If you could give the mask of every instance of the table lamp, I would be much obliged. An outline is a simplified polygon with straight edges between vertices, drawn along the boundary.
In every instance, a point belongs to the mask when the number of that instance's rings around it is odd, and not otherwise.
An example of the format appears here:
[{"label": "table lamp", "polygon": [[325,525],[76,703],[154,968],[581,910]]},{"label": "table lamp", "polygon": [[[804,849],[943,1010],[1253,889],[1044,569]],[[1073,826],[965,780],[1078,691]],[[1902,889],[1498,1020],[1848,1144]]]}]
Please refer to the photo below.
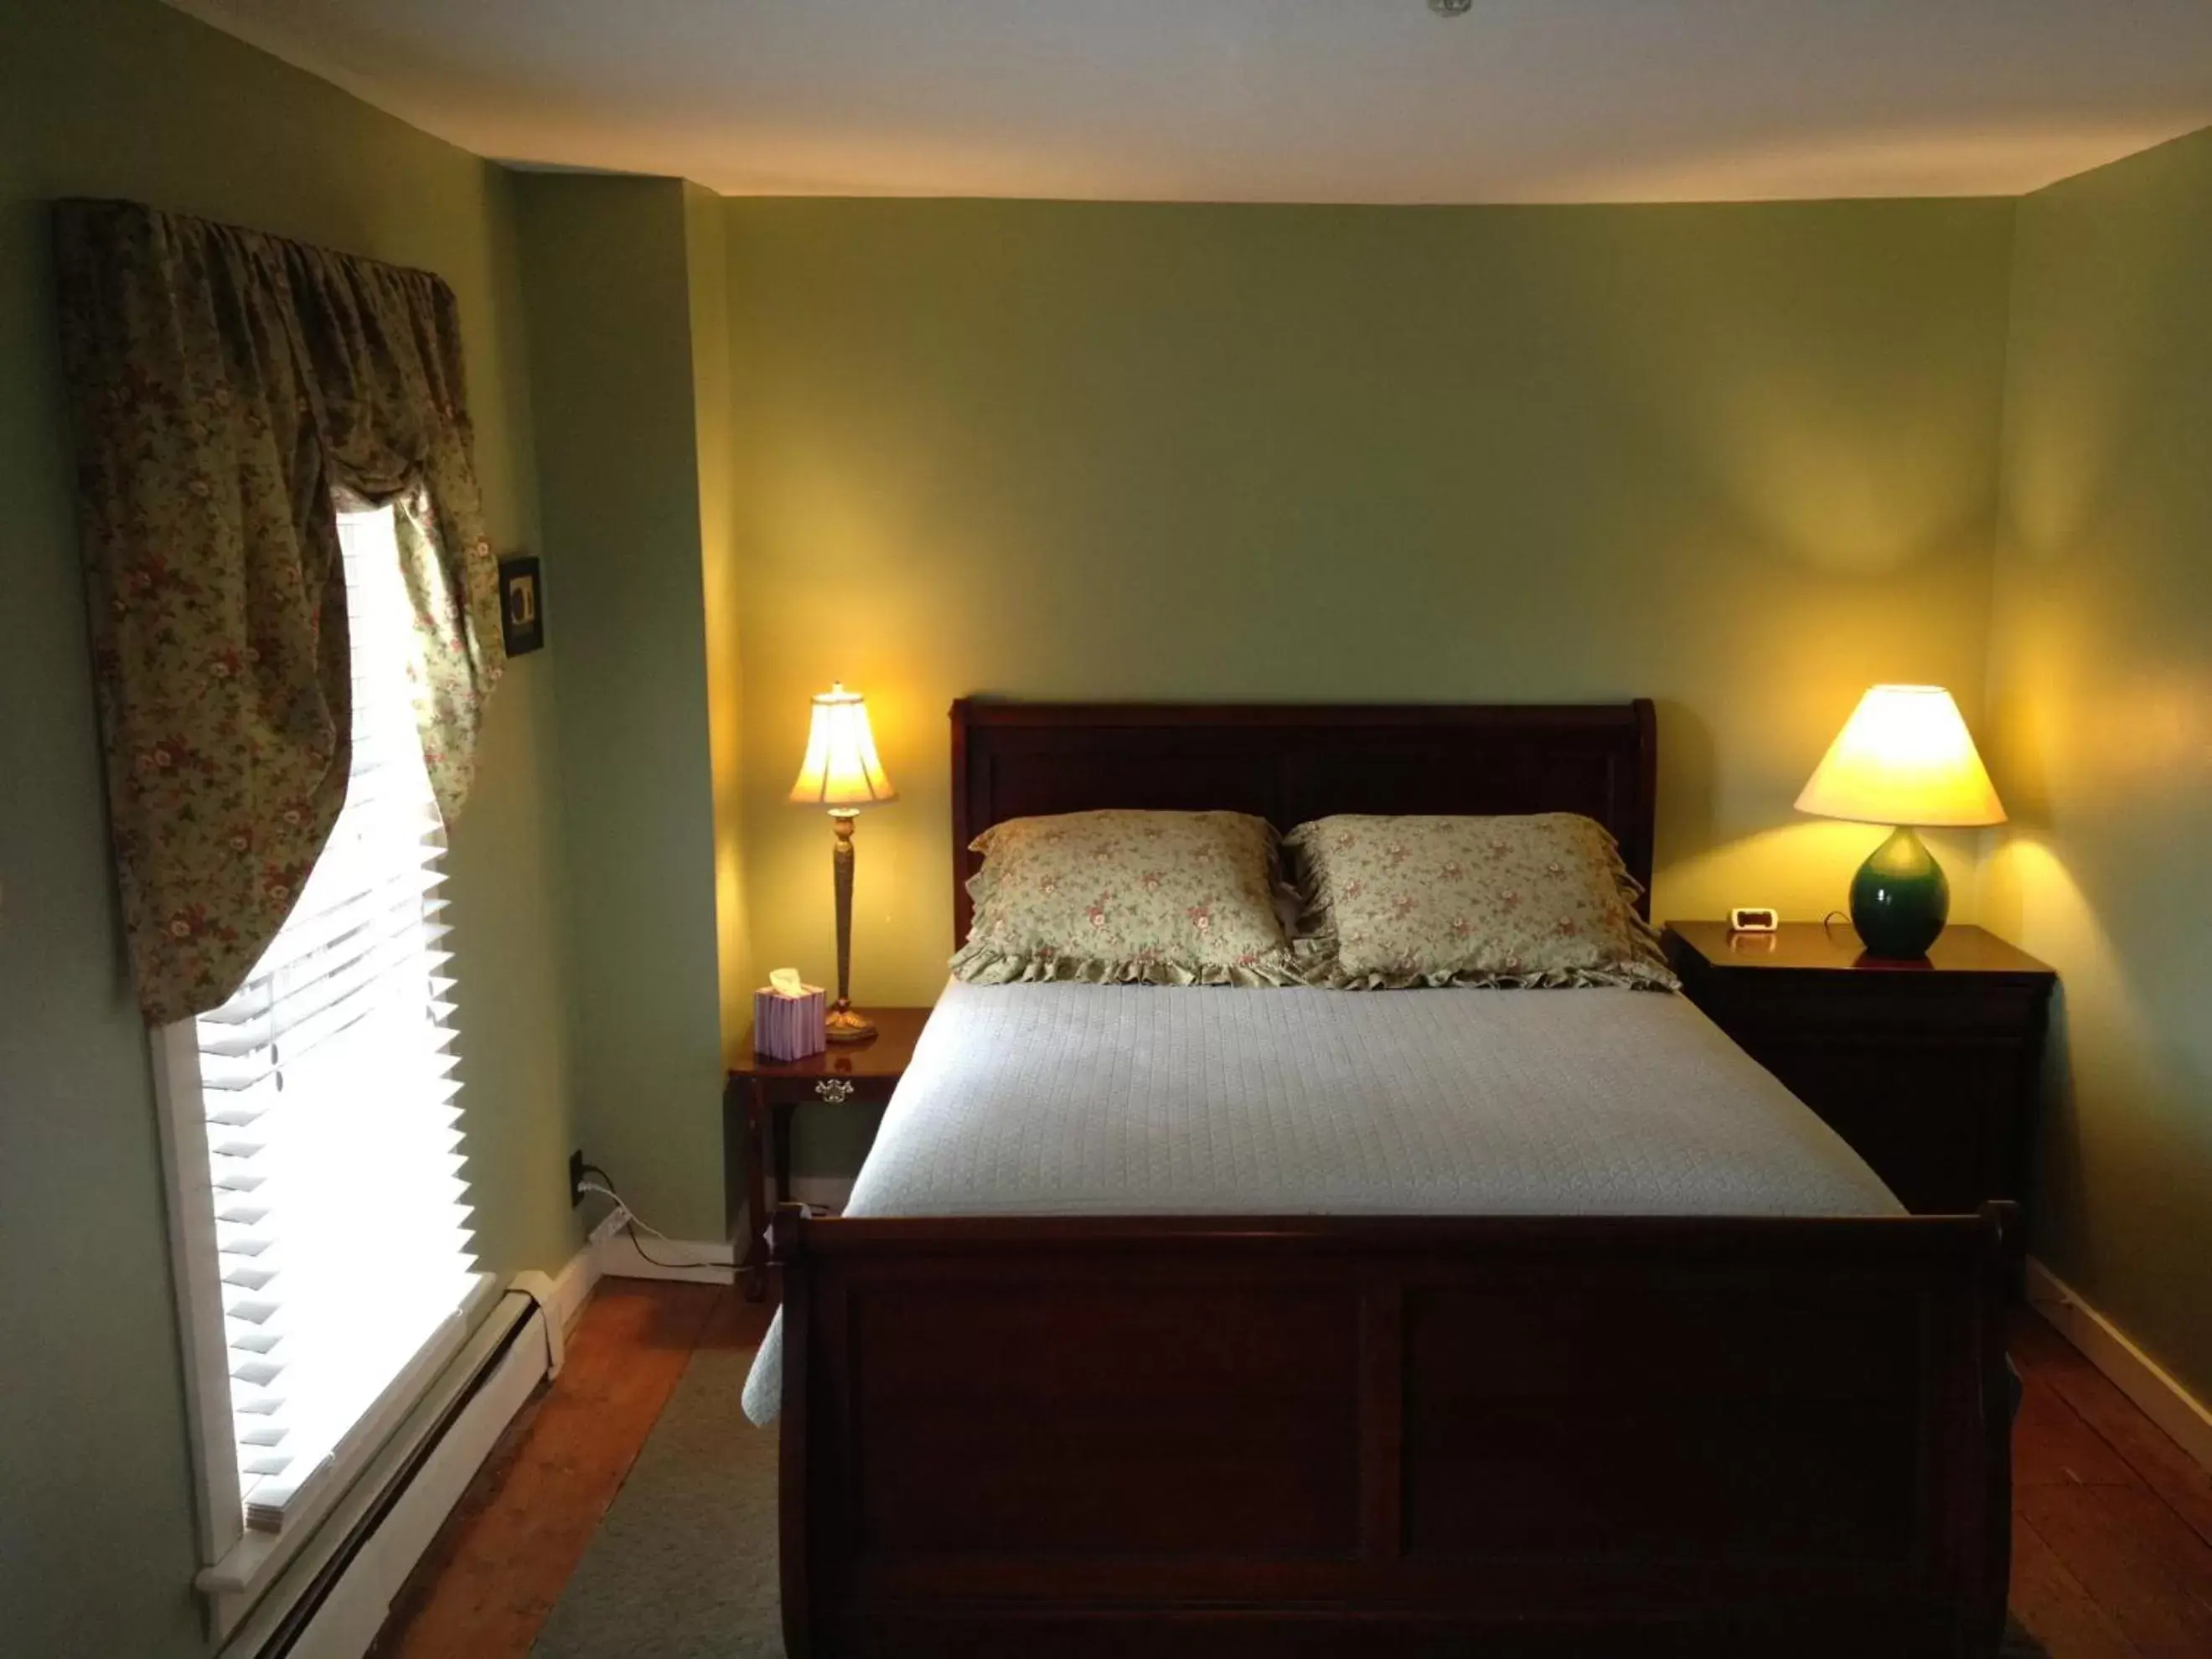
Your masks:
[{"label": "table lamp", "polygon": [[812,697],[811,722],[805,760],[789,797],[793,803],[827,807],[835,835],[833,861],[837,963],[836,998],[825,1015],[825,1035],[830,1042],[861,1041],[875,1036],[875,1025],[851,1007],[848,997],[854,822],[860,807],[895,800],[896,794],[878,757],[862,696],[834,683],[830,691]]},{"label": "table lamp", "polygon": [[1856,872],[1850,892],[1850,918],[1869,953],[1880,958],[1910,959],[1921,957],[1940,935],[1948,917],[1949,885],[1944,872],[1915,832],[1917,827],[1982,826],[2004,822],[2005,813],[1954,702],[1940,686],[1875,685],[1865,693],[1795,804],[1802,812],[1897,827]]}]

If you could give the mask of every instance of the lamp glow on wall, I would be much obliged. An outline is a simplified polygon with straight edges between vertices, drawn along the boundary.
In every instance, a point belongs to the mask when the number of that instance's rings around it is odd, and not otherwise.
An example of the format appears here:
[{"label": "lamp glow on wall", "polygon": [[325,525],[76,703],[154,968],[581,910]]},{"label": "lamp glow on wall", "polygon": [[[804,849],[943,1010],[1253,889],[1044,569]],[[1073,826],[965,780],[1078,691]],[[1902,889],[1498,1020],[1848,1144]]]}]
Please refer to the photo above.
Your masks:
[{"label": "lamp glow on wall", "polygon": [[1850,890],[1851,920],[1869,954],[1886,958],[1920,957],[1940,935],[1948,918],[1949,885],[1944,872],[1916,833],[1916,828],[1983,826],[2003,822],[2006,815],[1954,701],[1941,687],[1883,684],[1868,690],[1795,804],[1802,812],[1897,827],[1856,871]]},{"label": "lamp glow on wall", "polygon": [[858,1042],[875,1036],[875,1025],[851,1007],[849,1000],[850,936],[854,860],[853,833],[859,808],[893,801],[896,794],[878,757],[863,696],[834,682],[830,691],[812,697],[811,721],[805,757],[788,798],[793,803],[825,807],[831,817],[834,834],[833,862],[837,962],[836,998],[825,1017],[825,1035],[830,1042]]}]

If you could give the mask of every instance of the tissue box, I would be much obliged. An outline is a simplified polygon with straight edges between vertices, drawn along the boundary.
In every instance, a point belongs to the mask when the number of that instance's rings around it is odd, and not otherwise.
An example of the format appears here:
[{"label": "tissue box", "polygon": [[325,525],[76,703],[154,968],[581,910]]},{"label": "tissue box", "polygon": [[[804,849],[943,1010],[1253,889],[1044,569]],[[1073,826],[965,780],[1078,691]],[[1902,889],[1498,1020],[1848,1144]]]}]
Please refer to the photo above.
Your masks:
[{"label": "tissue box", "polygon": [[805,987],[800,995],[788,996],[771,988],[757,990],[755,999],[754,1046],[757,1054],[777,1060],[792,1061],[819,1054],[826,1049],[825,1024],[826,998],[822,988]]}]

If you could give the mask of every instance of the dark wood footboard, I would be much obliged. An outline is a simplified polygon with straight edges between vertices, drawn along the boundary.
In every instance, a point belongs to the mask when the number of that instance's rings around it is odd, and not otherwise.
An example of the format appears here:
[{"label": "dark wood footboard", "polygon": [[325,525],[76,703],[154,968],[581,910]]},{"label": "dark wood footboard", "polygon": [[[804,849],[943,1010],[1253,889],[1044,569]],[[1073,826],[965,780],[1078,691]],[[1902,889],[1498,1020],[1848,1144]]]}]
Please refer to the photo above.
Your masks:
[{"label": "dark wood footboard", "polygon": [[793,1659],[1017,1656],[1664,1655],[1986,1659],[2003,1627],[2009,1506],[2002,1206],[1975,1217],[1863,1219],[1168,1218],[776,1221],[785,1294],[781,1536],[786,1641]]}]

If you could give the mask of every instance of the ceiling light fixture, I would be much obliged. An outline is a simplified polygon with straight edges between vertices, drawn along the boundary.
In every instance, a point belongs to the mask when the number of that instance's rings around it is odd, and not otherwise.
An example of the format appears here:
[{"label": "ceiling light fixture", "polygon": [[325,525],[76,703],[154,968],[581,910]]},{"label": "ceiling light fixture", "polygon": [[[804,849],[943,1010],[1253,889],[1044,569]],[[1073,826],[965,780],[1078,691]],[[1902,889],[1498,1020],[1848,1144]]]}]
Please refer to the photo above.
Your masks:
[{"label": "ceiling light fixture", "polygon": [[1466,15],[1471,9],[1472,0],[1428,0],[1429,9],[1440,17],[1452,18]]}]

